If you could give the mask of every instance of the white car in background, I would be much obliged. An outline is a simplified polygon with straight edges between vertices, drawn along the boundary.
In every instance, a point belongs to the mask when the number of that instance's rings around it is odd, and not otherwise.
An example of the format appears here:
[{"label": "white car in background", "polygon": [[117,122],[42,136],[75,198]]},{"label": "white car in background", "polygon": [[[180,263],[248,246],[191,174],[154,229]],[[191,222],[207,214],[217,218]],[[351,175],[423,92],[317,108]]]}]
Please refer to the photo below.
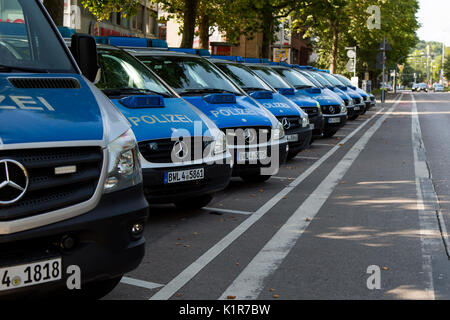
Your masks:
[{"label": "white car in background", "polygon": [[433,88],[434,92],[444,92],[444,86],[442,84],[438,84],[438,83],[434,85]]}]

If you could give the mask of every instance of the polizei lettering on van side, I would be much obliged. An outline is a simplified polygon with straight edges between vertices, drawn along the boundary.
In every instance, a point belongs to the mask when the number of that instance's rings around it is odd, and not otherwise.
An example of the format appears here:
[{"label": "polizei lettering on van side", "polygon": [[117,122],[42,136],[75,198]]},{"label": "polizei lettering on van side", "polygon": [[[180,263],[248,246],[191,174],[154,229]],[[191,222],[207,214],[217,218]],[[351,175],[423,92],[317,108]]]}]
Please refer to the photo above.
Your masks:
[{"label": "polizei lettering on van side", "polygon": [[217,110],[211,110],[210,112],[217,118],[220,116],[232,116],[251,115],[257,115],[257,113],[256,112],[252,110],[239,108],[235,107],[227,107],[225,108],[221,108]]},{"label": "polizei lettering on van side", "polygon": [[185,115],[177,114],[162,114],[158,115],[146,115],[138,117],[128,117],[128,120],[136,126],[139,126],[140,122],[142,124],[148,124],[171,123],[193,123],[193,122],[190,118]]},{"label": "polizei lettering on van side", "polygon": [[4,96],[0,95],[0,109],[7,109],[11,110],[18,109],[26,110],[49,111],[55,111],[55,109],[42,97],[20,96]]}]

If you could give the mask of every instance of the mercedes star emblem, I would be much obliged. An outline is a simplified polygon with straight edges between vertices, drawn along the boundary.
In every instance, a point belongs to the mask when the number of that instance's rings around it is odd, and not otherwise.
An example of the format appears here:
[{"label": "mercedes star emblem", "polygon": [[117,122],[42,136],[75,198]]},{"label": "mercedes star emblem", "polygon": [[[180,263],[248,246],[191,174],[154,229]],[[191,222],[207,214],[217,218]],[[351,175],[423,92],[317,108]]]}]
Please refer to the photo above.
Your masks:
[{"label": "mercedes star emblem", "polygon": [[24,166],[18,162],[14,160],[4,159],[0,161],[0,205],[8,205],[13,204],[19,201],[25,194],[27,190],[29,182],[28,174]]}]

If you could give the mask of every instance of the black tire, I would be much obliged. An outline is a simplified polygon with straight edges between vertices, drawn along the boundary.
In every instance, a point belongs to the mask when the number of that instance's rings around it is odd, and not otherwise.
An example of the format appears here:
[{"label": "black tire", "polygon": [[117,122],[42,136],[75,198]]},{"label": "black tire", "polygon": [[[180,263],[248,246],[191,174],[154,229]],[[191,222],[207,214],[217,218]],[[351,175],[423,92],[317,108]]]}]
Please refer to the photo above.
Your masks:
[{"label": "black tire", "polygon": [[118,285],[122,278],[122,276],[114,278],[85,284],[80,290],[73,290],[75,294],[75,299],[86,300],[97,300],[102,298],[108,294]]},{"label": "black tire", "polygon": [[360,116],[358,115],[354,115],[350,117],[349,120],[355,120]]},{"label": "black tire", "polygon": [[270,175],[266,175],[254,174],[252,175],[242,175],[241,178],[244,181],[250,183],[261,183],[266,181],[270,179],[271,177]]},{"label": "black tire", "polygon": [[297,156],[299,152],[295,152],[297,153],[288,153],[286,161],[290,161],[291,160]]},{"label": "black tire", "polygon": [[187,199],[184,201],[177,202],[175,203],[176,207],[183,209],[192,210],[200,209],[206,206],[210,203],[213,198],[213,196],[209,194],[208,195],[204,195]]},{"label": "black tire", "polygon": [[336,131],[330,131],[324,132],[323,137],[328,138],[332,137],[337,133],[337,129]]}]

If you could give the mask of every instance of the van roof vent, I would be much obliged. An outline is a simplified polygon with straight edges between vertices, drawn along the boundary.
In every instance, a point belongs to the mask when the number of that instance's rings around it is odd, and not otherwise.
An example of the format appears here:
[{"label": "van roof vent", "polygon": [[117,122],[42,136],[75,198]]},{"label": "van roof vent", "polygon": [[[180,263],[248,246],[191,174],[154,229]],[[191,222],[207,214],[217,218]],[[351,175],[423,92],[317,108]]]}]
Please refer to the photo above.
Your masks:
[{"label": "van roof vent", "polygon": [[17,88],[26,89],[80,89],[80,84],[78,80],[74,78],[9,78],[10,83]]}]

